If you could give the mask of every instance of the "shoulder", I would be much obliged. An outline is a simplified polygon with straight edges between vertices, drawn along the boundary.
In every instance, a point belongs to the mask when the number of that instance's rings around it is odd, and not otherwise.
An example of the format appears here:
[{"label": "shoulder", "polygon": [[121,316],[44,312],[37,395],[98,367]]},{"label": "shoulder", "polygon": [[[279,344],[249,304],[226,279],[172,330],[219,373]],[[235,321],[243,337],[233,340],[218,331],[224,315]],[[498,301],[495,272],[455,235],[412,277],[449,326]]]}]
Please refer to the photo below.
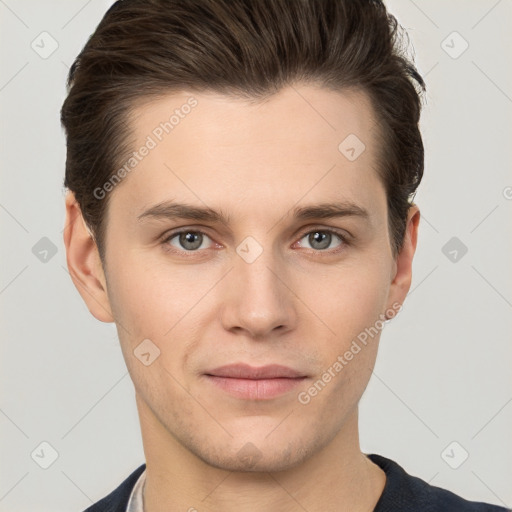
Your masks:
[{"label": "shoulder", "polygon": [[382,456],[374,454],[370,454],[366,456],[386,473],[386,482],[384,490],[373,512],[407,512],[411,511],[420,512],[507,512],[508,509],[498,506],[480,502],[469,501],[447,490],[429,484],[420,478],[409,475],[404,469],[395,462]]},{"label": "shoulder", "polygon": [[112,492],[96,503],[87,508],[84,512],[125,512],[133,488],[138,479],[147,466],[143,464],[134,471],[114,490]]}]

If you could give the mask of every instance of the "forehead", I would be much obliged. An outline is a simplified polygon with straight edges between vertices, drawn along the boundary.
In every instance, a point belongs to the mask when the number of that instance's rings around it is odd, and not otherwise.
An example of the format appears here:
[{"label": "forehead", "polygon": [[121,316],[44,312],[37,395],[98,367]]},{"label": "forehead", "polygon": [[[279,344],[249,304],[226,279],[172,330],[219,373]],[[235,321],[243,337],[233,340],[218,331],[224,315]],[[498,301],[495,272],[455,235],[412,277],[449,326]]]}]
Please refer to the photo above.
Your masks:
[{"label": "forehead", "polygon": [[211,91],[170,93],[157,99],[142,98],[131,114],[129,124],[139,145],[149,135],[156,139],[156,143],[163,142],[171,132],[174,140],[200,137],[201,143],[214,145],[221,148],[225,145],[243,144],[255,146],[262,144],[284,150],[283,143],[288,142],[293,150],[295,145],[300,147],[306,139],[311,147],[320,138],[324,139],[325,144],[338,149],[338,143],[351,134],[368,139],[375,127],[375,115],[367,93],[357,90],[332,91],[318,86],[297,84],[283,89],[274,95],[259,99],[242,99]]},{"label": "forehead", "polygon": [[265,200],[288,207],[307,195],[312,201],[317,196],[323,200],[356,199],[370,206],[382,187],[376,171],[378,142],[374,113],[368,97],[360,91],[335,92],[319,87],[298,85],[288,87],[263,101],[247,101],[211,92],[178,92],[141,104],[133,110],[129,123],[133,132],[134,152],[148,147],[114,195],[119,196],[135,215],[148,205],[179,196],[189,202],[209,204],[232,202],[237,208]]}]

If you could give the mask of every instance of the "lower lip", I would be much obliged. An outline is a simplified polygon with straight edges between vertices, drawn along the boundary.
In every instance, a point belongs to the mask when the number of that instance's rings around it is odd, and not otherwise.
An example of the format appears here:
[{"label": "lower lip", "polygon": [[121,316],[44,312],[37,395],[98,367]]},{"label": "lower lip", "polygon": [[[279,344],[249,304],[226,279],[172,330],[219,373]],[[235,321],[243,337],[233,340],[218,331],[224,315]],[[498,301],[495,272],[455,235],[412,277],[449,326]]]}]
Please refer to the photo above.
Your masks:
[{"label": "lower lip", "polygon": [[206,375],[207,379],[215,385],[232,395],[236,397],[248,400],[268,400],[291,391],[301,384],[306,379],[305,377],[297,378],[281,378],[259,379],[247,379],[220,377],[210,375]]}]

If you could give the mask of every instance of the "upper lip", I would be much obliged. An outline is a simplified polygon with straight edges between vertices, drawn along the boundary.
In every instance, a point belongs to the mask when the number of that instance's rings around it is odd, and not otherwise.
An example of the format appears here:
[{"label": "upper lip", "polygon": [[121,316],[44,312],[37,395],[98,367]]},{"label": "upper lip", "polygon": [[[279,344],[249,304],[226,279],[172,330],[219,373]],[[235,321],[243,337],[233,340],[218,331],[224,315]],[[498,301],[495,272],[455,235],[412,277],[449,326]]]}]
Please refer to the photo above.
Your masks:
[{"label": "upper lip", "polygon": [[291,368],[285,366],[274,364],[258,367],[253,367],[249,365],[239,363],[241,364],[232,364],[219,367],[207,372],[206,375],[220,377],[246,379],[252,379],[257,380],[261,379],[282,378],[298,378],[305,377],[304,374]]}]

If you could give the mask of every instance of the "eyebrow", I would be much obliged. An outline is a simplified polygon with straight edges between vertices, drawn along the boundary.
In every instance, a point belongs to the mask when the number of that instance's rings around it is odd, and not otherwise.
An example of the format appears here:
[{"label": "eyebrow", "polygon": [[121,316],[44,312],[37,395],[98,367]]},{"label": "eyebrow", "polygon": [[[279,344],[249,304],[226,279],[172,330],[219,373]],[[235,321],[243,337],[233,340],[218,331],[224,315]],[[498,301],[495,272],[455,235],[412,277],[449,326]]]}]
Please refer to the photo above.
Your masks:
[{"label": "eyebrow", "polygon": [[[138,222],[142,222],[147,219],[165,220],[182,219],[188,219],[205,222],[217,223],[228,227],[230,221],[230,217],[221,212],[212,209],[208,207],[202,207],[171,201],[166,201],[152,206],[141,213],[137,218]],[[369,220],[370,216],[368,211],[360,205],[350,201],[343,201],[339,202],[328,202],[307,206],[297,207],[292,210],[292,217],[297,220],[320,219],[324,219],[344,217],[354,217]]]}]

